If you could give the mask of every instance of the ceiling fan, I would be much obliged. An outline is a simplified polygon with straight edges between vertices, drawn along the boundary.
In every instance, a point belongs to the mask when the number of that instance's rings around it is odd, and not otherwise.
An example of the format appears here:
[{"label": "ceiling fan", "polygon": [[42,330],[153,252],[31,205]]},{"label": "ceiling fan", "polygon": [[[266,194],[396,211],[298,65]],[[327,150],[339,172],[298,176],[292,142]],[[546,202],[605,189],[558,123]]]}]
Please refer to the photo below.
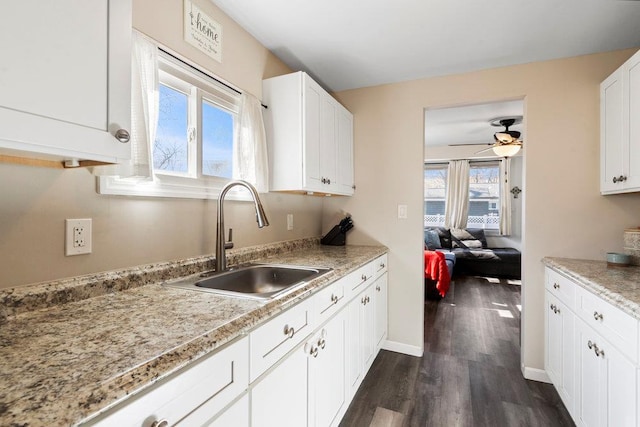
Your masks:
[{"label": "ceiling fan", "polygon": [[523,145],[523,141],[519,139],[522,134],[518,131],[509,130],[509,127],[522,122],[522,116],[513,116],[511,117],[504,117],[491,120],[490,125],[498,127],[505,127],[503,131],[494,133],[494,138],[495,142],[488,148],[479,151],[474,154],[479,154],[491,150],[493,150],[495,154],[501,157],[509,157],[517,154]]}]

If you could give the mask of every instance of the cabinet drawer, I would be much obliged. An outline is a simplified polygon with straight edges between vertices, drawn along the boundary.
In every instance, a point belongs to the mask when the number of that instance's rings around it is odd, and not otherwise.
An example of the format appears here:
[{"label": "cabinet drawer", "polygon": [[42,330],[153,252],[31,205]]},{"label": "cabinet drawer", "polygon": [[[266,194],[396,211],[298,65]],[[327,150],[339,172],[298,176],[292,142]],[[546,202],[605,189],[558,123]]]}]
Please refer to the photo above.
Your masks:
[{"label": "cabinet drawer", "polygon": [[632,317],[588,291],[580,287],[576,288],[576,312],[585,323],[592,328],[606,339],[634,362],[638,361],[638,321]]},{"label": "cabinet drawer", "polygon": [[346,281],[344,279],[340,279],[318,293],[314,297],[315,317],[319,326],[342,308],[346,302],[345,293],[345,285]]},{"label": "cabinet drawer", "polygon": [[384,254],[373,261],[374,275],[376,277],[377,277],[384,273],[387,269],[388,263],[387,254]]},{"label": "cabinet drawer", "polygon": [[356,295],[364,289],[366,284],[370,283],[372,277],[374,273],[374,262],[372,261],[346,276],[346,290],[348,294],[348,298]]},{"label": "cabinet drawer", "polygon": [[551,268],[547,267],[546,270],[546,288],[551,294],[559,299],[572,310],[575,305],[575,293],[577,285],[572,281]]},{"label": "cabinet drawer", "polygon": [[309,298],[267,322],[250,333],[250,382],[255,381],[259,376],[313,332],[314,327],[313,310],[315,298]]},{"label": "cabinet drawer", "polygon": [[86,424],[93,426],[116,426],[149,427],[156,421],[167,420],[170,425],[174,425],[189,413],[201,406],[206,406],[212,415],[221,410],[248,388],[249,364],[249,339],[245,337],[240,340],[173,375],[150,390],[128,400],[95,420]]}]

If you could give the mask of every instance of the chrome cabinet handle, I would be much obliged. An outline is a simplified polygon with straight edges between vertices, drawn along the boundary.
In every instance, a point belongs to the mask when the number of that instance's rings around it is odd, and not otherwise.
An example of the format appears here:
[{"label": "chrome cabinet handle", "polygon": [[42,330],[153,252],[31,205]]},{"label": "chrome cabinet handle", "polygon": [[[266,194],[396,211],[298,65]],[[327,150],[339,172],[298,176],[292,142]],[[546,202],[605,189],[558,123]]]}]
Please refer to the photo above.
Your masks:
[{"label": "chrome cabinet handle", "polygon": [[556,314],[560,313],[560,310],[556,305],[552,304],[551,303],[550,308],[555,314]]},{"label": "chrome cabinet handle", "polygon": [[591,340],[589,340],[587,345],[589,349],[592,349],[594,345]]},{"label": "chrome cabinet handle", "polygon": [[289,338],[293,338],[294,334],[295,336],[295,331],[294,327],[290,327],[287,325],[285,325],[284,330],[284,334]]},{"label": "chrome cabinet handle", "polygon": [[337,304],[339,299],[339,297],[333,294],[332,294],[330,299],[333,304]]},{"label": "chrome cabinet handle", "polygon": [[596,311],[595,310],[593,315],[595,320],[598,321],[598,320],[603,321],[603,314]]},{"label": "chrome cabinet handle", "polygon": [[318,356],[318,351],[319,351],[318,347],[312,345],[310,350],[309,354],[315,358]]},{"label": "chrome cabinet handle", "polygon": [[370,302],[370,298],[371,297],[367,296],[365,297],[366,303],[369,303]]},{"label": "chrome cabinet handle", "polygon": [[378,285],[376,285],[376,289],[379,293],[381,291],[381,287]]},{"label": "chrome cabinet handle", "polygon": [[362,274],[361,276],[361,280],[366,281],[367,279],[367,278],[366,274]]},{"label": "chrome cabinet handle", "polygon": [[324,178],[321,178],[321,183],[326,184],[326,178],[322,177]]},{"label": "chrome cabinet handle", "polygon": [[614,184],[618,182],[618,181],[617,177],[613,177],[612,181]]},{"label": "chrome cabinet handle", "polygon": [[557,290],[561,287],[560,286],[558,283],[554,283],[553,288]]},{"label": "chrome cabinet handle", "polygon": [[363,305],[366,305],[366,298],[364,297],[362,297],[361,302]]},{"label": "chrome cabinet handle", "polygon": [[166,420],[165,419],[158,421],[154,421],[151,425],[151,427],[167,427],[169,426],[169,422]]},{"label": "chrome cabinet handle", "polygon": [[324,349],[326,345],[326,340],[324,338],[320,338],[322,339],[318,340],[318,347],[321,347],[319,348]]},{"label": "chrome cabinet handle", "polygon": [[387,266],[383,263],[381,263],[380,266],[381,269],[386,267]]},{"label": "chrome cabinet handle", "polygon": [[596,356],[599,357],[601,357],[600,356],[604,358],[605,354],[604,350],[600,350],[597,346],[593,346],[595,347],[594,351]]},{"label": "chrome cabinet handle", "polygon": [[124,129],[118,129],[115,133],[115,137],[118,141],[122,143],[126,143],[130,141],[130,135],[128,131]]}]

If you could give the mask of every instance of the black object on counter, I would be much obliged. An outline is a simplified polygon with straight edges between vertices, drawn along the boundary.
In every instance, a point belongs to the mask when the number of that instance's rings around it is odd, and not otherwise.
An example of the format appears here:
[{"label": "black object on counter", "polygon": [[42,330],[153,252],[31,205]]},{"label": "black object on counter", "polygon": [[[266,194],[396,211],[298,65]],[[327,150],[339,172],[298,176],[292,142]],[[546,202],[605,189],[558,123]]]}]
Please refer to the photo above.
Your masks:
[{"label": "black object on counter", "polygon": [[346,232],[353,228],[353,222],[350,216],[347,216],[337,225],[332,228],[321,240],[321,244],[326,245],[341,246],[346,244]]}]

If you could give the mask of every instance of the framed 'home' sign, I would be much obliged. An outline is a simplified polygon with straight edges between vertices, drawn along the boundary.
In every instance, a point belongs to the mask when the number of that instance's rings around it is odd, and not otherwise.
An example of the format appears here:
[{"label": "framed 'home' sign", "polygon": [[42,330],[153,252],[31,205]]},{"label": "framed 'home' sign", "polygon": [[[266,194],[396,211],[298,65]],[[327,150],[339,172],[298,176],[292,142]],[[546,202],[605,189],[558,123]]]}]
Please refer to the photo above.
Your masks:
[{"label": "framed 'home' sign", "polygon": [[222,39],[223,29],[221,25],[206,14],[196,5],[191,0],[184,0],[184,39],[189,43],[205,53],[217,61],[222,63]]}]

